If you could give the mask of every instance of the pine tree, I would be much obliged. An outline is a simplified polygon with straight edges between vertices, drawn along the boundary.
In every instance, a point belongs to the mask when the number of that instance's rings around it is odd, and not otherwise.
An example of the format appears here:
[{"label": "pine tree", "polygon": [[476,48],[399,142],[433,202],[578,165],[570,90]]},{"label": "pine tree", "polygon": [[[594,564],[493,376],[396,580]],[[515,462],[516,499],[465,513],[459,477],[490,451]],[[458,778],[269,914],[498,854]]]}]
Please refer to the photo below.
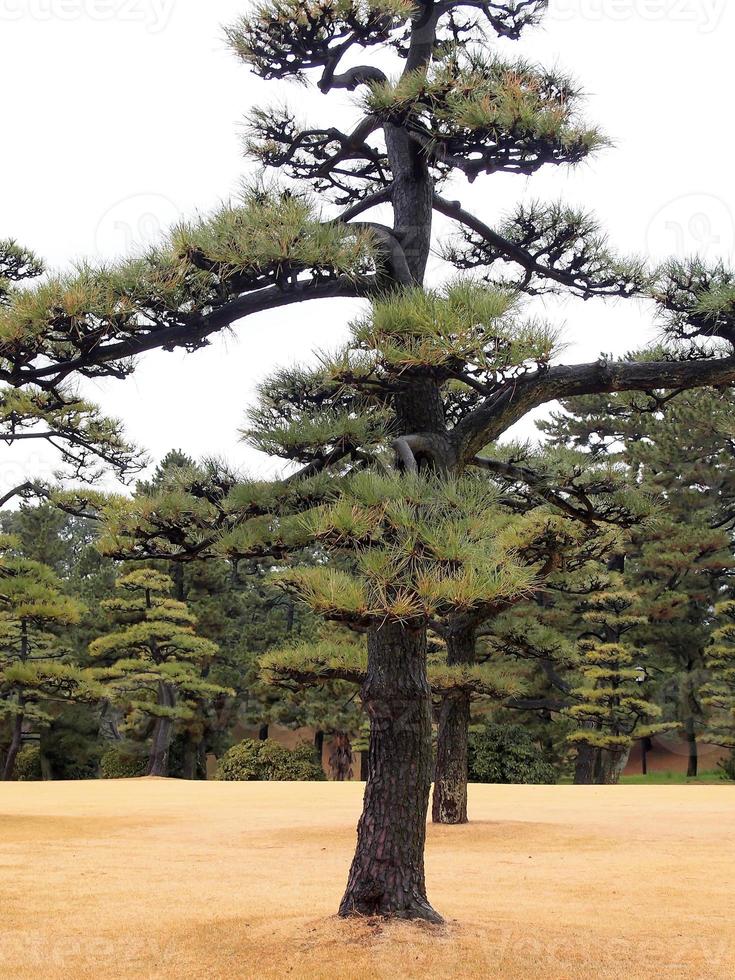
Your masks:
[{"label": "pine tree", "polygon": [[642,533],[632,530],[626,550],[625,575],[630,587],[639,594],[648,621],[637,633],[664,680],[663,687],[685,734],[688,757],[688,775],[697,776],[698,754],[697,739],[705,724],[705,712],[698,693],[703,682],[705,653],[712,629],[712,609],[729,581],[734,565],[731,533],[735,494],[731,421],[734,404],[732,392],[726,389],[645,395],[627,394],[590,396],[565,403],[563,412],[553,414],[550,422],[540,424],[552,443],[580,448],[595,458],[626,467],[642,487],[658,498],[657,520]]},{"label": "pine tree", "polygon": [[68,648],[59,635],[60,629],[78,622],[82,609],[79,603],[63,594],[59,580],[46,565],[19,556],[15,539],[4,536],[1,541],[0,580],[0,720],[9,726],[9,742],[6,747],[2,779],[13,779],[16,759],[26,730],[38,730],[53,721],[53,706],[75,700],[95,699],[99,692],[93,681],[74,661]]},{"label": "pine tree", "polygon": [[600,781],[604,783],[617,783],[626,763],[634,740],[671,729],[672,723],[653,723],[661,714],[661,708],[644,698],[643,693],[646,679],[645,654],[630,643],[629,634],[644,622],[637,596],[624,588],[619,577],[611,576],[608,589],[594,593],[580,603],[578,608],[584,625],[584,633],[580,643],[582,684],[572,689],[571,694],[577,702],[566,711],[580,725],[569,737],[571,742],[586,745],[601,750]]},{"label": "pine tree", "polygon": [[712,633],[712,641],[706,651],[706,664],[711,673],[711,680],[702,690],[703,701],[711,711],[706,739],[716,745],[735,750],[735,601],[728,599],[717,604],[715,611],[719,624]]},{"label": "pine tree", "polygon": [[[112,268],[84,267],[21,294],[0,316],[0,338],[11,339],[0,379],[56,385],[71,374],[124,374],[133,369],[125,359],[155,347],[197,349],[214,333],[249,315],[311,299],[347,297],[371,300],[373,309],[356,324],[346,351],[326,360],[321,371],[273,379],[270,398],[285,416],[302,413],[302,425],[259,425],[257,440],[303,466],[302,479],[329,467],[379,464],[386,456],[365,451],[381,430],[392,442],[399,467],[455,476],[474,463],[479,452],[532,409],[558,399],[608,391],[648,391],[735,383],[733,280],[727,269],[694,263],[667,267],[652,283],[639,263],[617,259],[594,220],[561,204],[524,206],[495,229],[438,193],[454,174],[473,179],[498,172],[532,174],[547,165],[574,165],[605,145],[604,137],[582,119],[580,89],[568,76],[493,53],[488,34],[515,39],[545,11],[545,0],[481,5],[460,2],[407,4],[404,0],[319,0],[306,8],[297,0],[265,1],[228,31],[234,51],[262,78],[306,80],[314,74],[322,94],[361,89],[361,111],[354,129],[302,124],[286,109],[259,109],[251,115],[248,148],[262,164],[311,189],[336,208],[327,214],[292,189],[253,190],[207,219],[181,226],[154,252]],[[342,911],[435,917],[425,897],[421,851],[429,769],[428,692],[424,662],[425,630],[389,624],[369,629],[368,687],[384,677],[396,716],[375,718],[372,759],[397,766],[392,774],[370,769],[356,860]],[[669,350],[645,360],[554,365],[554,330],[521,317],[515,293],[535,294],[559,289],[581,298],[651,294],[665,314]],[[441,291],[423,288],[435,211],[459,224],[459,240],[444,251],[448,261],[476,277]],[[387,47],[398,61],[399,74],[391,79],[376,63],[342,65],[356,50]],[[385,758],[379,745],[404,730],[407,713],[416,719],[415,739],[392,738],[400,759]],[[401,771],[421,774],[403,827],[398,820],[407,810]],[[389,224],[363,219],[375,205],[389,206]],[[356,410],[366,400],[385,411],[383,420]],[[410,691],[394,669],[397,662],[409,667]],[[500,263],[511,267],[499,288],[497,270]]]},{"label": "pine tree", "polygon": [[94,640],[90,646],[91,657],[107,666],[98,670],[98,677],[108,685],[113,698],[123,702],[130,711],[129,723],[133,726],[141,717],[154,720],[147,775],[168,776],[168,758],[174,726],[192,720],[198,698],[209,699],[225,691],[204,679],[203,670],[217,655],[217,645],[195,634],[196,619],[184,603],[170,598],[173,580],[155,570],[142,568],[123,575],[116,584],[123,597],[104,600],[102,605],[122,623],[120,629]]}]

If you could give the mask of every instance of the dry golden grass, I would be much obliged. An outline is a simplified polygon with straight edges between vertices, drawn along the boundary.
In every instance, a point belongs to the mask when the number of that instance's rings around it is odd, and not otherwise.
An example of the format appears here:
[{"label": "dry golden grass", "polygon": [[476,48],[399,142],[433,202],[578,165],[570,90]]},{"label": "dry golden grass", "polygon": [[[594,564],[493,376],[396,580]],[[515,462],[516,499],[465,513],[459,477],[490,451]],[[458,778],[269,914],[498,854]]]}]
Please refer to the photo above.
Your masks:
[{"label": "dry golden grass", "polygon": [[361,784],[193,783],[147,779],[113,782],[13,784],[0,789],[0,976],[4,978],[137,978],[374,978],[480,978],[732,978],[735,974],[735,788],[726,786],[624,787],[471,787],[472,825],[458,828],[430,827],[427,858],[428,894],[447,919],[446,927],[340,920],[333,916],[346,878],[362,791]]}]

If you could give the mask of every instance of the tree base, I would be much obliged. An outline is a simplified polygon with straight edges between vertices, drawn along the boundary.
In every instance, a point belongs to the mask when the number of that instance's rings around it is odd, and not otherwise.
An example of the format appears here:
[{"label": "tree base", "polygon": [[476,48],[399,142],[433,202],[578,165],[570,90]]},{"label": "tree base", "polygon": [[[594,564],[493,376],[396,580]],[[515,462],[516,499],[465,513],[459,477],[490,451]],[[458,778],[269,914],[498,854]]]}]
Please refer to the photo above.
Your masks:
[{"label": "tree base", "polygon": [[340,906],[338,913],[341,918],[350,918],[355,917],[370,918],[377,917],[387,919],[399,919],[403,921],[422,921],[434,924],[443,924],[445,920],[425,899],[416,898],[395,908],[391,903],[372,900],[353,900],[349,895],[345,895]]}]

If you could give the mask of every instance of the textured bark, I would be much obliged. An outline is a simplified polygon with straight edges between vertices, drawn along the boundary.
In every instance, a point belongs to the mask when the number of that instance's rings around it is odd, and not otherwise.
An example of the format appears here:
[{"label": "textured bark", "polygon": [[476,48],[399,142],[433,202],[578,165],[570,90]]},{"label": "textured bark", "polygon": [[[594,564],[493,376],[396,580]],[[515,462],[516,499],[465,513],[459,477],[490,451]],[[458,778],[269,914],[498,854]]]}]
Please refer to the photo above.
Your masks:
[{"label": "textured bark", "polygon": [[371,722],[370,748],[363,811],[358,827],[357,847],[339,912],[340,916],[375,915],[441,922],[441,918],[427,901],[424,874],[424,849],[428,803],[431,781],[431,715],[430,692],[426,671],[426,632],[387,622],[368,635],[368,672],[362,691],[362,700]]},{"label": "textured bark", "polygon": [[534,409],[557,399],[565,399],[580,395],[610,392],[635,391],[732,385],[735,381],[735,357],[683,361],[609,362],[604,360],[576,365],[554,365],[532,373],[520,380],[516,379],[482,402],[456,425],[451,435],[459,459],[469,461],[489,443],[499,438],[509,428]]},{"label": "textured bark", "polygon": [[335,732],[334,737],[333,750],[329,758],[329,763],[333,779],[336,781],[350,781],[353,777],[353,756],[350,738],[346,732]]},{"label": "textured bark", "polygon": [[628,761],[630,754],[630,749],[624,750],[614,750],[606,749],[601,752],[601,760],[599,782],[604,785],[617,785]]},{"label": "textured bark", "polygon": [[595,777],[599,752],[600,751],[593,746],[583,743],[578,745],[574,777],[574,784],[579,785],[592,785],[595,781]]},{"label": "textured bark", "polygon": [[185,743],[183,753],[181,778],[188,780],[198,780],[206,778],[206,757],[205,744],[201,739],[195,738],[188,738]]},{"label": "textured bark", "polygon": [[[173,733],[173,720],[166,717],[157,718],[154,728],[147,775],[164,777],[168,776],[169,754],[171,741]],[[166,707],[175,707],[175,689],[170,684],[160,683],[159,688],[159,705]]]},{"label": "textured bark", "polygon": [[[410,274],[416,284],[422,283],[430,250],[434,189],[425,152],[402,126],[388,124],[384,129],[387,153],[393,180],[391,198],[394,216],[393,231],[403,250]],[[438,13],[430,4],[423,9],[419,9],[412,23],[410,44],[403,75],[423,70],[430,62],[434,51]],[[418,427],[407,431],[422,431]]]},{"label": "textured bark", "polygon": [[398,126],[387,125],[385,129],[386,146],[394,180],[392,199],[394,212],[394,232],[402,247],[411,277],[418,285],[423,279],[430,249],[430,234],[433,212],[433,184],[430,177],[426,157],[404,129]]},{"label": "textured bark", "polygon": [[22,710],[23,704],[20,694],[18,697],[18,706],[19,710],[14,719],[13,724],[11,742],[8,749],[5,760],[2,777],[3,781],[12,781],[15,777],[15,768],[16,760],[22,744],[22,735],[24,715]]},{"label": "textured bark", "polygon": [[439,713],[436,769],[432,805],[432,819],[434,823],[449,824],[463,824],[468,822],[467,796],[468,780],[468,733],[470,718],[470,696],[465,692],[457,692],[448,695],[443,699]]},{"label": "textured bark", "polygon": [[[358,827],[358,841],[339,915],[380,915],[442,922],[427,900],[424,876],[424,849],[432,767],[431,722],[431,697],[426,670],[426,632],[387,622],[368,634],[368,672],[362,691],[362,700],[371,722],[370,748],[363,811]],[[401,127],[387,124],[384,131],[393,184],[392,192],[393,230],[403,249],[411,280],[421,286],[430,249],[433,208],[433,184],[423,152]],[[443,403],[435,380],[419,379],[410,397],[396,399],[397,435],[423,432],[445,434]],[[438,14],[433,5],[419,8],[413,20],[405,73],[415,72],[430,63],[434,46]],[[420,469],[434,460],[418,460]]]},{"label": "textured bark", "polygon": [[[471,705],[469,692],[464,691],[452,691],[443,698],[439,712],[437,751],[432,807],[432,820],[437,823],[450,824],[462,824],[468,821],[467,797],[468,781],[468,735]],[[450,629],[447,638],[447,660],[450,665],[473,662],[475,657],[475,631],[471,626],[455,630]]]},{"label": "textured bark", "polygon": [[122,737],[119,730],[117,711],[112,705],[110,701],[104,700],[100,705],[99,738],[104,741],[121,741]]}]

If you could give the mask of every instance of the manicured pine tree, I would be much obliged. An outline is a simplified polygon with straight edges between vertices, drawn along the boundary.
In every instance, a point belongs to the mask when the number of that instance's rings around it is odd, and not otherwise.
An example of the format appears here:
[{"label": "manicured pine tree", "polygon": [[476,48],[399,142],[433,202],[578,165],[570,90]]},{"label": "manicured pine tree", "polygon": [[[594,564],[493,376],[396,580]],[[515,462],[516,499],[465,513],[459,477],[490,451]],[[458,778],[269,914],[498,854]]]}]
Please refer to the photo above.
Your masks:
[{"label": "manicured pine tree", "polygon": [[17,549],[18,542],[6,535],[1,539],[0,578],[0,718],[9,730],[9,741],[5,748],[2,779],[13,780],[17,756],[22,744],[24,732],[35,732],[51,723],[55,707],[66,702],[92,700],[99,696],[99,690],[87,673],[76,664],[61,635],[63,629],[79,621],[82,610],[81,604],[63,593],[60,581],[47,565],[21,557]]},{"label": "manicured pine tree", "polygon": [[[154,347],[197,349],[214,333],[251,314],[315,298],[380,298],[348,354],[326,371],[332,381],[387,403],[398,465],[460,474],[482,450],[528,412],[555,399],[605,391],[669,389],[735,382],[732,277],[725,269],[686,265],[666,270],[652,291],[667,316],[668,355],[643,361],[550,366],[549,332],[527,326],[518,334],[496,331],[499,294],[495,288],[467,303],[460,295],[425,292],[423,285],[435,211],[459,223],[461,240],[445,253],[454,264],[494,281],[501,261],[511,266],[506,285],[530,294],[561,288],[578,297],[626,296],[650,289],[641,265],[617,260],[593,220],[562,205],[524,207],[495,229],[438,193],[453,174],[473,179],[497,172],[532,174],[545,165],[577,164],[606,141],[580,118],[580,90],[567,76],[493,54],[486,32],[514,39],[539,18],[547,3],[465,4],[323,0],[305,10],[297,0],[260,5],[228,32],[235,51],[264,78],[305,79],[313,71],[322,94],[361,89],[362,110],[353,129],[301,124],[287,111],[262,109],[251,118],[250,149],[265,163],[310,186],[339,209],[327,216],[292,192],[253,192],[209,218],[177,229],[158,251],[115,268],[86,267],[22,294],[0,316],[0,338],[12,339],[0,377],[18,384],[57,384],[71,374],[124,374],[133,369],[126,359]],[[416,860],[429,784],[415,795],[411,818],[401,831],[390,828],[407,806],[398,780],[370,771],[356,864],[343,911],[427,916],[422,864]],[[422,644],[409,627],[370,630],[369,678],[389,677],[399,647],[417,680],[409,699],[418,720],[429,711]],[[360,457],[366,429],[340,427],[320,425],[322,450],[307,465],[307,474]],[[428,776],[427,733],[413,741],[394,738],[406,767]],[[400,74],[392,79],[371,59],[344,67],[356,49],[384,49],[394,50]],[[404,705],[395,719],[380,719],[381,739],[406,720],[406,694],[397,685],[389,702]],[[376,205],[387,205],[388,223],[365,221],[362,215]],[[315,419],[334,399],[334,391],[312,404]],[[385,871],[385,834],[390,837],[391,869]],[[397,893],[395,881],[418,883]],[[298,443],[291,441],[289,452],[298,461]]]},{"label": "manicured pine tree", "polygon": [[170,597],[174,581],[153,569],[141,568],[121,576],[115,583],[122,594],[120,598],[104,600],[102,604],[121,624],[121,628],[93,641],[90,646],[90,655],[106,667],[97,670],[98,678],[108,685],[112,698],[123,702],[131,713],[130,723],[134,724],[141,717],[154,720],[147,775],[168,776],[169,749],[176,724],[189,722],[195,714],[197,699],[207,699],[225,693],[225,689],[204,679],[203,670],[218,655],[216,644],[195,634],[196,619],[184,603]]},{"label": "manicured pine tree", "polygon": [[710,680],[702,689],[702,701],[710,710],[707,730],[705,736],[706,740],[716,745],[735,751],[735,601],[729,599],[718,603],[715,609],[718,624],[712,634],[712,641],[706,651],[706,664],[711,674]]},{"label": "manicured pine tree", "polygon": [[541,427],[553,443],[574,446],[597,458],[626,467],[639,484],[658,499],[657,519],[642,532],[632,529],[626,550],[625,578],[640,598],[647,622],[637,630],[637,640],[645,645],[679,721],[687,743],[688,775],[697,776],[698,755],[697,738],[706,723],[698,692],[703,682],[705,652],[712,630],[712,610],[735,568],[731,536],[735,494],[732,440],[729,433],[735,403],[730,389],[646,395],[626,394],[589,396],[568,402]]},{"label": "manicured pine tree", "polygon": [[599,781],[606,784],[617,783],[627,762],[634,741],[675,727],[675,723],[653,723],[662,713],[661,708],[644,697],[646,680],[645,651],[638,649],[631,641],[632,633],[646,621],[637,596],[625,588],[622,578],[612,574],[605,591],[593,592],[579,603],[576,610],[581,621],[580,649],[582,654],[580,669],[583,678],[582,685],[572,688],[571,695],[577,701],[566,713],[581,726],[569,736],[571,742],[600,750]]}]

